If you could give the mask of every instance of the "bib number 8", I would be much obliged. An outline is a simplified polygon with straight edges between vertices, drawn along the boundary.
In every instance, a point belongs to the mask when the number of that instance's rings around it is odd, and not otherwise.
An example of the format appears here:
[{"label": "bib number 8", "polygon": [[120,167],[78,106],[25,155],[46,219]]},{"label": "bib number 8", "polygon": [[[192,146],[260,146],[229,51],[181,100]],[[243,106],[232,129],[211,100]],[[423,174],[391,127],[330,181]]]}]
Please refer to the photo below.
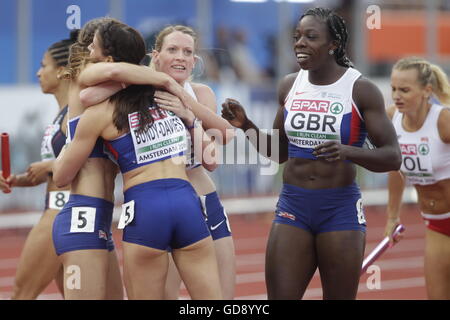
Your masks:
[{"label": "bib number 8", "polygon": [[61,210],[69,199],[70,192],[68,191],[51,191],[49,195],[49,208],[52,209]]},{"label": "bib number 8", "polygon": [[88,207],[73,207],[72,210],[71,223],[71,227],[70,232],[94,232],[95,224],[96,208]]}]

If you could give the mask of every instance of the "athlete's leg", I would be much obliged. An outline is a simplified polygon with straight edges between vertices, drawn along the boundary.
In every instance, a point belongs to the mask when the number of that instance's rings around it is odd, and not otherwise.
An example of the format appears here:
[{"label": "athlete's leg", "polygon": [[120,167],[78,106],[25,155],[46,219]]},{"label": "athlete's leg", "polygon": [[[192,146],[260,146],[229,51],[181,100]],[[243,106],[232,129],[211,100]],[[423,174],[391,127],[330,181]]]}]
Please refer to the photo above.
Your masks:
[{"label": "athlete's leg", "polygon": [[179,298],[180,288],[182,281],[175,264],[173,260],[172,254],[169,254],[169,264],[168,271],[165,288],[165,292],[164,299],[167,300],[176,300]]},{"label": "athlete's leg", "polygon": [[232,236],[227,236],[213,241],[218,264],[219,268],[219,274],[222,291],[223,299],[228,300],[234,299],[236,282],[236,276],[235,253],[234,242]]},{"label": "athlete's leg", "polygon": [[450,237],[444,234],[426,228],[425,269],[425,275],[428,299],[450,300]]},{"label": "athlete's leg", "polygon": [[52,230],[53,222],[58,211],[53,209],[47,209],[44,213],[38,223],[33,227],[28,236],[21,254],[16,273],[13,292],[12,299],[27,299],[25,300],[35,299],[48,285],[55,277],[61,265],[55,252],[52,239]]},{"label": "athlete's leg", "polygon": [[55,277],[55,283],[63,297],[64,299],[64,268],[62,264],[61,264],[59,268]]},{"label": "athlete's leg", "polygon": [[277,223],[273,223],[269,237],[266,252],[266,282],[268,295],[268,299],[281,299],[286,300],[291,299],[301,299],[317,267],[314,237],[310,232],[300,228],[285,224]]},{"label": "athlete's leg", "polygon": [[81,250],[71,251],[64,253],[60,256],[62,262],[64,266],[64,278],[65,300],[76,300],[80,299],[87,300],[101,300],[106,298],[106,285],[108,270],[108,251],[103,249],[93,249],[91,250]]},{"label": "athlete's leg", "polygon": [[324,299],[355,299],[357,293],[362,263],[364,255],[365,241],[365,233],[361,231],[336,231],[320,233],[316,236],[317,260],[321,278]]},{"label": "athlete's leg", "polygon": [[106,300],[123,300],[124,297],[123,292],[123,287],[121,274],[118,260],[116,250],[111,250],[108,255],[108,272],[106,290]]},{"label": "athlete's leg", "polygon": [[173,249],[173,258],[182,279],[192,299],[201,300],[213,300],[222,299],[221,289],[217,261],[212,238],[209,236],[188,246],[178,249]]},{"label": "athlete's leg", "polygon": [[168,266],[168,254],[166,250],[161,250],[123,241],[123,248],[124,274],[124,280],[127,293],[129,299],[151,299],[160,300],[164,298],[164,292]]}]

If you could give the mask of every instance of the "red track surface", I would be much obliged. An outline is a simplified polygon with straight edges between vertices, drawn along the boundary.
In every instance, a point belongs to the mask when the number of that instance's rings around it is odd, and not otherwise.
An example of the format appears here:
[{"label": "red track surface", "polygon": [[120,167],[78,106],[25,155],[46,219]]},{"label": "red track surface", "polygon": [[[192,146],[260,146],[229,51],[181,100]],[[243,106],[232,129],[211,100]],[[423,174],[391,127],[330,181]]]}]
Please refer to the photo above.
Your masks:
[{"label": "red track surface", "polygon": [[[381,289],[368,289],[367,280],[372,274],[362,274],[357,299],[383,299],[387,300],[396,299],[426,299],[425,283],[423,269],[424,241],[425,228],[418,210],[414,205],[405,209],[402,215],[402,222],[406,228],[403,239],[394,247],[388,250],[375,264],[381,268]],[[237,276],[236,299],[266,299],[266,292],[264,278],[264,259],[266,243],[271,224],[272,214],[240,215],[230,215],[230,222],[234,237],[237,260]],[[21,250],[29,230],[7,230],[0,232],[0,299],[6,299],[10,296],[16,268]],[[366,244],[366,256],[382,239],[385,220],[385,214],[383,208],[366,208],[366,218],[368,225]],[[319,274],[316,272],[305,294],[304,299],[322,299]],[[53,282],[39,297],[39,299],[62,299]],[[119,255],[121,258],[121,234],[117,231],[114,236]],[[188,298],[186,291],[182,289],[182,298]]]}]

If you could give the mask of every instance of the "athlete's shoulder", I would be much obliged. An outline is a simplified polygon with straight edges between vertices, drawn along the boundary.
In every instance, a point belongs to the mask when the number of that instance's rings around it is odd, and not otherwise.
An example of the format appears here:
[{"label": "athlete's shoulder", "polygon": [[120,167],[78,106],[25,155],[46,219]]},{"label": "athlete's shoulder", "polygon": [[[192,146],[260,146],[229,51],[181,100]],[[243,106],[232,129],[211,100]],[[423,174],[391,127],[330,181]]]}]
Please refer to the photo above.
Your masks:
[{"label": "athlete's shoulder", "polygon": [[390,119],[392,120],[397,109],[395,105],[393,104],[392,104],[386,108],[386,112],[389,118]]},{"label": "athlete's shoulder", "polygon": [[450,123],[450,109],[443,105],[438,118],[438,131],[442,141],[445,143],[450,143],[450,128],[447,123]]},{"label": "athlete's shoulder", "polygon": [[365,77],[361,76],[356,80],[354,84],[352,96],[358,108],[365,108],[373,106],[380,107],[384,108],[384,99],[382,94],[379,88],[371,81]]},{"label": "athlete's shoulder", "polygon": [[299,73],[300,72],[294,72],[296,73],[292,73],[285,76],[281,80],[279,84],[278,91],[278,96],[279,102],[280,104],[284,103],[285,100],[297,77]]},{"label": "athlete's shoulder", "polygon": [[212,89],[212,88],[205,84],[199,83],[190,82],[190,84],[192,88],[197,96],[202,95],[211,95],[215,96],[214,92]]}]

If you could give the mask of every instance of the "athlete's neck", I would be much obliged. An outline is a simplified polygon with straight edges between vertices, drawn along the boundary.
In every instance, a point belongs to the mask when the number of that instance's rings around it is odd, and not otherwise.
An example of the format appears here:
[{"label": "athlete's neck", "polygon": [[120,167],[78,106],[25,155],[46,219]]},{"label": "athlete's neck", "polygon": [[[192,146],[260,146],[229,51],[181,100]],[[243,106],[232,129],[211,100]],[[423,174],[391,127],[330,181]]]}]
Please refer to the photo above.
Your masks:
[{"label": "athlete's neck", "polygon": [[311,70],[308,71],[309,77],[309,82],[315,85],[329,85],[334,83],[341,78],[344,73],[346,72],[347,68],[341,66],[334,62],[322,65],[319,69]]},{"label": "athlete's neck", "polygon": [[63,80],[62,80],[60,84],[54,93],[53,93],[56,99],[60,109],[64,108],[68,103],[68,95],[69,85],[69,81]]},{"label": "athlete's neck", "polygon": [[426,104],[420,107],[417,111],[413,112],[404,113],[404,115],[402,123],[404,129],[408,131],[416,131],[420,129],[423,125],[431,108],[431,104],[430,103],[426,103]]}]

